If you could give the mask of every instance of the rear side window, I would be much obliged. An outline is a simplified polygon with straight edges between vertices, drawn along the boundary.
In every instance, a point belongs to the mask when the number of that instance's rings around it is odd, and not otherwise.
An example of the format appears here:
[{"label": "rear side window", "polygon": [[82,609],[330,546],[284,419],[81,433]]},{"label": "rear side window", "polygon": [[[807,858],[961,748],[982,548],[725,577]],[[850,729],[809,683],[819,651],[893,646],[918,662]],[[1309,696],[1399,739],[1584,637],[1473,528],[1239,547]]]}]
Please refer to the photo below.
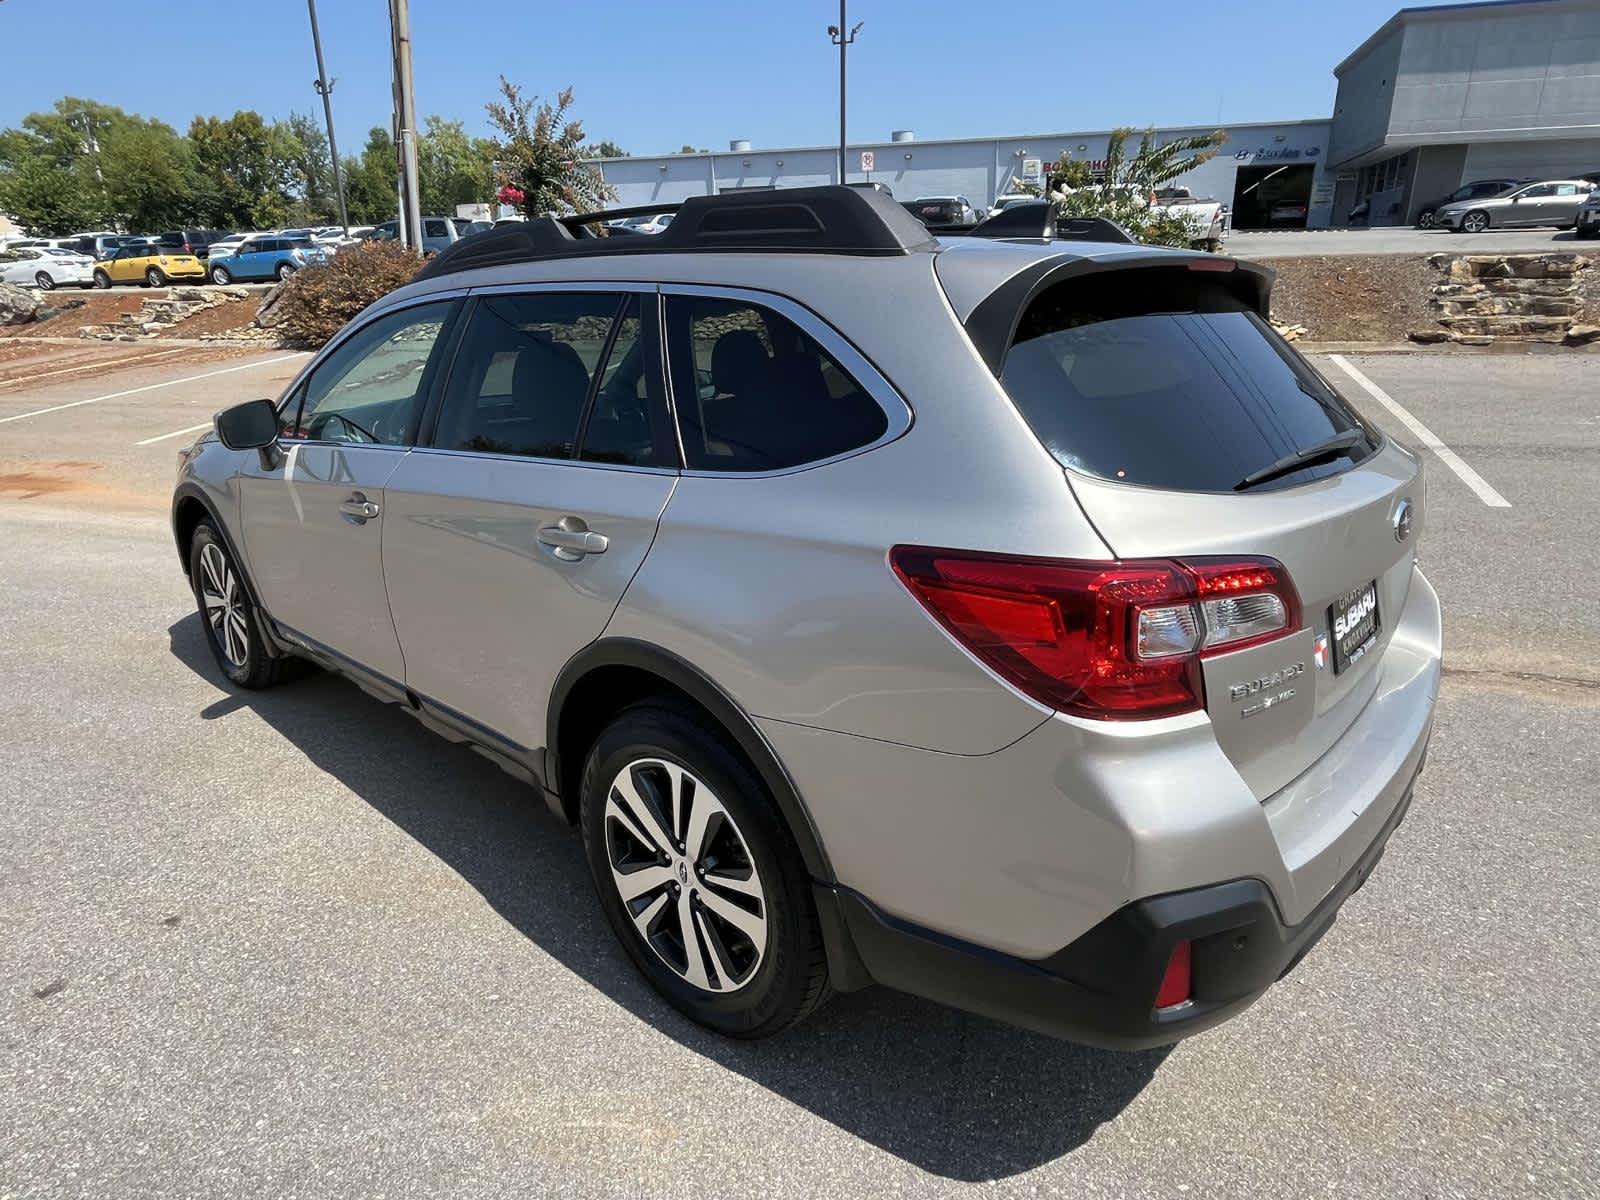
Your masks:
[{"label": "rear side window", "polygon": [[1342,471],[1371,452],[1378,440],[1336,393],[1245,304],[1226,289],[1187,270],[1149,269],[1086,276],[1048,289],[1025,312],[1005,360],[1001,383],[1042,443],[1063,466],[1105,479],[1170,490],[1226,493],[1257,471],[1338,434],[1360,429],[1366,439],[1347,456],[1302,468],[1265,486],[1284,487]]},{"label": "rear side window", "polygon": [[774,309],[740,299],[670,296],[666,303],[668,352],[673,390],[686,464],[691,469],[742,472],[777,470],[819,461],[871,444],[887,432],[888,418],[870,394],[811,336]]}]

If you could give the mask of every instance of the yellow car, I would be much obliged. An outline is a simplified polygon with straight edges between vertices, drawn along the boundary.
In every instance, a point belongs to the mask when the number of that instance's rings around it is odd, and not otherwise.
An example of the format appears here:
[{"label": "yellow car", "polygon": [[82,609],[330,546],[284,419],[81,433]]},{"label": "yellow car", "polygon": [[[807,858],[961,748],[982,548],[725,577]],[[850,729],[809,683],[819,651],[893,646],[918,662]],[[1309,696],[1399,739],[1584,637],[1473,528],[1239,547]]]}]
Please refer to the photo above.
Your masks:
[{"label": "yellow car", "polygon": [[148,244],[132,244],[116,247],[109,256],[95,263],[93,278],[94,286],[105,290],[117,283],[139,283],[159,288],[174,280],[206,281],[206,268],[194,255],[167,253],[159,246]]}]

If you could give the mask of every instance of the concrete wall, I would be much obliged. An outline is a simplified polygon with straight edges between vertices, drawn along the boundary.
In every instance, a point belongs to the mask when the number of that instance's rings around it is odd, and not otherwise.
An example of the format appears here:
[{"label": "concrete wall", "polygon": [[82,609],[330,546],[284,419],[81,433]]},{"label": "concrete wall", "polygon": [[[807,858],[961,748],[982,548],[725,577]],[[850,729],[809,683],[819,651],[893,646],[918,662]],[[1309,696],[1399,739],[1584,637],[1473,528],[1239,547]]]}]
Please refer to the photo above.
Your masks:
[{"label": "concrete wall", "polygon": [[1340,164],[1381,144],[1388,133],[1405,26],[1396,26],[1354,61],[1347,64],[1339,78],[1330,135],[1329,161]]},{"label": "concrete wall", "polygon": [[1527,131],[1549,136],[1600,123],[1600,6],[1590,2],[1498,6],[1407,14],[1389,131],[1394,138],[1449,140],[1462,133]]},{"label": "concrete wall", "polygon": [[[862,143],[849,148],[847,182],[872,180],[889,185],[897,199],[908,200],[927,195],[965,195],[977,206],[989,205],[997,195],[1017,188],[1026,158],[1054,161],[1063,153],[1092,162],[1105,156],[1109,133],[1101,131],[966,140]],[[620,206],[655,204],[738,187],[798,187],[830,183],[836,180],[837,152],[834,148],[814,147],[600,160],[605,180],[617,189]],[[1231,202],[1235,171],[1240,165],[1321,162],[1326,158],[1328,130],[1326,121],[1231,126],[1228,141],[1216,157],[1179,181],[1200,194]],[[875,170],[868,175],[859,169],[862,150],[875,154]],[[1202,129],[1156,131],[1158,139],[1180,133],[1210,132]],[[1137,148],[1137,134],[1129,143],[1129,154]]]},{"label": "concrete wall", "polygon": [[1563,178],[1600,171],[1600,136],[1584,139],[1538,139],[1523,141],[1496,141],[1475,143],[1467,148],[1464,169],[1464,179],[1504,177]]},{"label": "concrete wall", "polygon": [[1422,147],[1418,152],[1418,159],[1410,187],[1404,219],[1405,224],[1414,223],[1418,209],[1434,202],[1453,191],[1462,183],[1467,159],[1467,147],[1460,145]]}]

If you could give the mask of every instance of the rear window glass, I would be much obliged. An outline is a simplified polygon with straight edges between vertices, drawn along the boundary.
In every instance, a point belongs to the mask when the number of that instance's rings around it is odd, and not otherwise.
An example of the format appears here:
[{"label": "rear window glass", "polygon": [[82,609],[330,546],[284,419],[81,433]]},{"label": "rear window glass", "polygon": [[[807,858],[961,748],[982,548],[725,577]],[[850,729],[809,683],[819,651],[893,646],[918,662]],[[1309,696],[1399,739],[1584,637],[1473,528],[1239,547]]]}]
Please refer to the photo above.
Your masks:
[{"label": "rear window glass", "polygon": [[1036,299],[1024,315],[1005,361],[1001,382],[1041,442],[1064,467],[1111,480],[1171,490],[1226,492],[1248,477],[1301,450],[1355,429],[1366,437],[1350,454],[1302,468],[1262,485],[1259,490],[1293,485],[1347,469],[1375,449],[1377,438],[1331,388],[1244,303],[1225,288],[1189,272],[1158,269],[1094,275],[1055,286]]}]

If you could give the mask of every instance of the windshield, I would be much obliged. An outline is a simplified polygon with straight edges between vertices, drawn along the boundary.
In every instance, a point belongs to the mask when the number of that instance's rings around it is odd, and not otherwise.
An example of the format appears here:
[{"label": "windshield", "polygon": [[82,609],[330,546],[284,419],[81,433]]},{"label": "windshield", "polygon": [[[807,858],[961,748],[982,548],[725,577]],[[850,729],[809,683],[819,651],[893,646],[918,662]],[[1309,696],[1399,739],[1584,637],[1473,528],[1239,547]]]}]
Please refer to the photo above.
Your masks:
[{"label": "windshield", "polygon": [[1343,433],[1358,432],[1361,440],[1348,456],[1299,468],[1261,489],[1290,486],[1344,470],[1374,450],[1379,440],[1338,396],[1251,308],[1218,283],[1199,279],[1194,272],[1161,268],[1093,275],[1049,288],[1025,312],[1003,366],[1002,384],[1045,447],[1064,467],[1115,481],[1181,491],[1220,492],[1288,456]]}]

